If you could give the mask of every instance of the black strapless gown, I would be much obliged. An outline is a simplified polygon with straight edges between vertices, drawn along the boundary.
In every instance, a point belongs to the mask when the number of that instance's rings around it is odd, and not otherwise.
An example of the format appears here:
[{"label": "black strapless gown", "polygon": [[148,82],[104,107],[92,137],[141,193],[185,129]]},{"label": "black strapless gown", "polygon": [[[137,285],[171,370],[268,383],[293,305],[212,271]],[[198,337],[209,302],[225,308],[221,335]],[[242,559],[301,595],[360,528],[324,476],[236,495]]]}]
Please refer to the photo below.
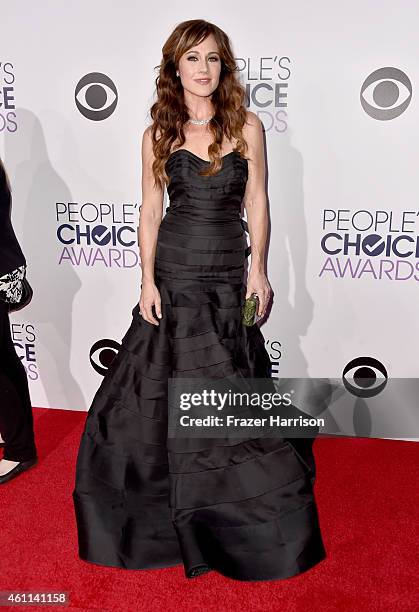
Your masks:
[{"label": "black strapless gown", "polygon": [[186,577],[194,577],[211,569],[238,580],[267,580],[291,577],[313,567],[326,556],[313,492],[314,467],[287,439],[231,440],[226,446],[221,439],[213,439],[197,449],[171,447],[168,431],[167,378],[221,378],[236,374],[257,378],[270,376],[270,360],[258,324],[246,328],[241,322],[241,307],[245,298],[244,267],[248,252],[246,236],[240,214],[248,173],[247,161],[234,151],[224,156],[220,174],[204,178],[196,173],[207,162],[184,148],[171,154],[165,165],[172,181],[168,188],[170,204],[159,228],[155,262],[155,281],[161,295],[163,316],[158,327],[141,318],[137,303],[132,310],[132,323],[121,342],[121,346],[99,388],[88,413],[78,453],[73,498],[76,516],[80,559],[98,564],[129,569],[162,568],[183,563]]}]

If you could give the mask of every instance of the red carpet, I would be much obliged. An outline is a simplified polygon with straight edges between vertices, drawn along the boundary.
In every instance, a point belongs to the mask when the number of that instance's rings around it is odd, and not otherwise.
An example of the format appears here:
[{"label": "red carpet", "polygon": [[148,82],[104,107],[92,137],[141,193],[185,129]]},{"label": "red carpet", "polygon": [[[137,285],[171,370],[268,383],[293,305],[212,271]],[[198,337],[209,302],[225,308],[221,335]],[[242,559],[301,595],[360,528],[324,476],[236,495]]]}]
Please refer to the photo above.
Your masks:
[{"label": "red carpet", "polygon": [[[328,557],[315,568],[289,580],[259,583],[235,582],[212,572],[192,580],[185,579],[182,566],[153,571],[106,568],[81,561],[77,554],[76,532],[71,493],[73,488],[76,454],[86,413],[34,408],[35,426],[39,455],[39,465],[11,482],[0,486],[1,510],[1,590],[68,591],[70,598],[69,610],[134,612],[139,610],[152,611],[260,611],[303,612],[322,611],[415,611],[419,609],[418,587],[419,443],[366,439],[317,439],[314,446],[318,470],[316,489],[321,525]],[[29,610],[60,609],[51,607],[31,606]]]}]

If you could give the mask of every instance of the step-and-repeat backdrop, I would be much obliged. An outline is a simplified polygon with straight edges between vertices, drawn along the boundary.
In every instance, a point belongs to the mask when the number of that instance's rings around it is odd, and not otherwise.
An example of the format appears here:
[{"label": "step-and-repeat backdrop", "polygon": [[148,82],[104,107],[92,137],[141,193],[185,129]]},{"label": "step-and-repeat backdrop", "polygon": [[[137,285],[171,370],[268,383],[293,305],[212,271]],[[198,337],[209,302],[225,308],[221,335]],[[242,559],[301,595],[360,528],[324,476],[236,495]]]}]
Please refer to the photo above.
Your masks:
[{"label": "step-and-repeat backdrop", "polygon": [[[419,246],[418,162],[419,158],[418,105],[413,91],[419,79],[418,5],[405,1],[397,12],[391,1],[338,3],[324,0],[314,3],[219,1],[200,7],[190,0],[160,2],[152,6],[138,2],[38,0],[36,8],[21,0],[1,4],[0,83],[0,149],[13,189],[13,223],[28,262],[28,277],[35,291],[31,306],[11,316],[13,339],[27,371],[34,406],[86,411],[131,321],[131,312],[140,295],[141,270],[137,241],[138,214],[141,203],[141,136],[146,127],[163,43],[178,22],[200,17],[218,24],[230,36],[241,79],[248,92],[248,108],[259,116],[265,127],[268,174],[267,188],[270,218],[268,278],[275,293],[268,319],[261,327],[271,359],[273,376],[344,378],[348,372],[376,377],[379,394],[391,378],[417,381]],[[394,396],[395,413],[406,400]]]}]

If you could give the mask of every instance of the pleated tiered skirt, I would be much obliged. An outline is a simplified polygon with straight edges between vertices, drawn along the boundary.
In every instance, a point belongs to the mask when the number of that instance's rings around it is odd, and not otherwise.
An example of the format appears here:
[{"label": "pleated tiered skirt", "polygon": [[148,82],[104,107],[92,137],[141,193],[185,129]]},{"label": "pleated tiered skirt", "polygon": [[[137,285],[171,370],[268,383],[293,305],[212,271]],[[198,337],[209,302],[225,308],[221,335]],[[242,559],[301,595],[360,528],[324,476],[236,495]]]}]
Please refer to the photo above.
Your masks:
[{"label": "pleated tiered skirt", "polygon": [[168,378],[222,378],[237,374],[245,377],[262,378],[270,375],[270,360],[258,325],[246,328],[241,322],[241,309],[246,293],[243,276],[247,244],[240,220],[219,224],[186,224],[174,215],[167,214],[160,227],[155,262],[155,280],[162,299],[162,318],[158,327],[141,318],[137,304],[132,311],[132,322],[90,408],[79,448],[73,497],[76,515],[80,558],[98,564],[131,569],[160,568],[183,564],[186,577],[193,577],[212,569],[238,580],[266,580],[289,577],[309,569],[325,557],[313,489],[313,468],[288,440],[266,438],[179,440],[168,438]]}]

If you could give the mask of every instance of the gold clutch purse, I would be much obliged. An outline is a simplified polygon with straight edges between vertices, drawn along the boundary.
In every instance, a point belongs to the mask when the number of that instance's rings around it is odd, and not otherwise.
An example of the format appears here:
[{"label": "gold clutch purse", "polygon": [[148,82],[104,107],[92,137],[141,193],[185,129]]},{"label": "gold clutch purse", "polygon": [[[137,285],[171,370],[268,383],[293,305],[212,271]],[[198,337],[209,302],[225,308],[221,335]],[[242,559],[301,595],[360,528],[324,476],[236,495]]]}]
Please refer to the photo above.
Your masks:
[{"label": "gold clutch purse", "polygon": [[259,306],[259,299],[257,293],[252,293],[250,297],[245,300],[242,310],[242,323],[247,326],[251,326],[256,323],[257,318],[257,314]]}]

